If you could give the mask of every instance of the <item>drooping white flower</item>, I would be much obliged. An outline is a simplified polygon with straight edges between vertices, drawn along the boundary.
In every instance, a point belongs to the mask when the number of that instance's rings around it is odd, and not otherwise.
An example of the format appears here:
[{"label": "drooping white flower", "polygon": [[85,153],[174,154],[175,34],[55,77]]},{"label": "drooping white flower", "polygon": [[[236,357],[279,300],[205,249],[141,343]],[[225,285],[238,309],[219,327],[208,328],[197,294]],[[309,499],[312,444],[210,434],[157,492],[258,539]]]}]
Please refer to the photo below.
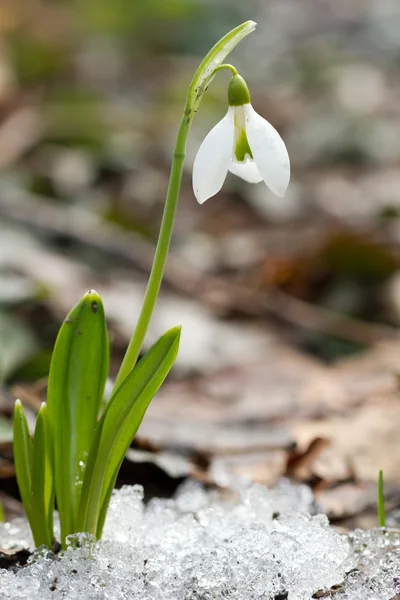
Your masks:
[{"label": "drooping white flower", "polygon": [[250,183],[257,183],[263,180],[268,187],[278,196],[283,196],[287,188],[290,177],[290,161],[284,142],[273,126],[256,112],[251,105],[247,85],[241,76],[235,74],[231,79],[228,90],[229,108],[227,114],[208,134],[201,145],[194,161],[193,174],[193,187],[196,198],[200,204],[220,191],[229,171]]}]

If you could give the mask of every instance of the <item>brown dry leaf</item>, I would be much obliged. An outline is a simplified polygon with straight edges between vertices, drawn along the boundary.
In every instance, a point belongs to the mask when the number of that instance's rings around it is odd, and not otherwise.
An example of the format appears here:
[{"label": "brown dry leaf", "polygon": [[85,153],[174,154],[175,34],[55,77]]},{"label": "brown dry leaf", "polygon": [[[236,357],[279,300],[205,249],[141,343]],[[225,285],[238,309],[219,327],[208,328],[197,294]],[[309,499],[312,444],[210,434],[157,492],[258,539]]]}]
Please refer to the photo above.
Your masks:
[{"label": "brown dry leaf", "polygon": [[326,447],[321,449],[321,452],[315,456],[313,461],[309,463],[308,481],[315,479],[319,482],[314,485],[314,489],[323,490],[335,485],[339,482],[355,481],[356,477],[353,469],[347,458],[337,453],[336,449],[332,448],[330,440]]},{"label": "brown dry leaf", "polygon": [[179,414],[179,420],[192,420],[196,422],[229,424],[247,423],[251,433],[251,423],[258,422],[282,424],[285,419],[295,417],[320,417],[326,414],[329,407],[340,405],[346,406],[350,401],[347,394],[325,365],[290,348],[271,337],[267,349],[252,360],[239,363],[203,378],[165,385],[159,394],[160,400],[149,409],[149,414],[170,420]]},{"label": "brown dry leaf", "polygon": [[316,493],[317,502],[323,511],[332,520],[338,520],[358,515],[371,506],[371,504],[376,505],[376,487],[370,484],[369,486],[362,484],[348,483],[344,483],[333,488]]},{"label": "brown dry leaf", "polygon": [[[330,480],[329,473],[337,473],[339,482],[346,478],[346,470],[350,468],[356,477],[364,481],[376,482],[379,469],[383,469],[387,480],[396,480],[400,471],[400,460],[398,452],[398,424],[400,417],[400,394],[398,390],[398,366],[400,362],[400,344],[394,340],[379,344],[363,355],[340,361],[331,370],[331,375],[341,387],[348,402],[343,405],[339,401],[329,406],[325,402],[326,414],[319,419],[290,419],[286,425],[301,448],[305,448],[313,440],[318,437],[325,437],[330,440],[330,448],[321,453],[313,467],[313,474],[319,473]],[[327,466],[323,467],[324,460]]]},{"label": "brown dry leaf", "polygon": [[[397,356],[400,346],[395,342],[381,344],[362,356],[341,361],[336,366],[328,367],[274,340],[263,359],[226,368],[207,377],[177,382],[167,382],[150,408],[141,429],[141,434],[164,449],[172,444],[179,448],[204,452],[210,457],[211,465],[205,477],[214,481],[234,474],[250,476],[259,481],[269,482],[287,472],[286,462],[289,458],[289,473],[302,480],[319,482],[319,490],[328,490],[342,483],[360,480],[375,482],[379,468],[383,469],[388,480],[398,477],[400,466],[398,455],[398,424],[400,417],[400,397],[398,393]],[[290,450],[294,443],[298,444],[295,456]]]},{"label": "brown dry leaf", "polygon": [[400,358],[400,341],[391,340],[381,342],[362,354],[349,358],[338,361],[334,367],[332,372],[335,377],[356,400],[362,400],[366,398],[373,397],[377,394],[389,394],[397,392],[399,388]]},{"label": "brown dry leaf", "polygon": [[341,415],[331,415],[319,420],[290,421],[288,427],[299,446],[303,447],[316,437],[320,436],[327,437],[330,441],[333,452],[350,464],[357,477],[366,481],[376,481],[379,469],[383,469],[386,479],[397,479],[400,469],[398,426],[400,415],[400,395],[375,398],[374,404],[368,404]]},{"label": "brown dry leaf", "polygon": [[172,447],[206,453],[211,461],[208,471],[203,474],[203,480],[216,482],[220,485],[236,478],[249,478],[266,483],[271,483],[286,472],[286,461],[296,438],[286,426],[286,422],[296,417],[302,419],[321,418],[336,405],[348,406],[350,401],[343,389],[338,385],[327,367],[271,338],[268,350],[263,353],[263,358],[232,366],[208,376],[179,382],[167,382],[163,387],[150,407],[142,425],[140,434],[162,448]]},{"label": "brown dry leaf", "polygon": [[312,470],[315,462],[318,458],[323,450],[330,446],[330,442],[326,438],[317,437],[311,441],[308,447],[302,452],[294,452],[289,457],[287,465],[287,475],[302,480],[307,480],[311,479]]}]

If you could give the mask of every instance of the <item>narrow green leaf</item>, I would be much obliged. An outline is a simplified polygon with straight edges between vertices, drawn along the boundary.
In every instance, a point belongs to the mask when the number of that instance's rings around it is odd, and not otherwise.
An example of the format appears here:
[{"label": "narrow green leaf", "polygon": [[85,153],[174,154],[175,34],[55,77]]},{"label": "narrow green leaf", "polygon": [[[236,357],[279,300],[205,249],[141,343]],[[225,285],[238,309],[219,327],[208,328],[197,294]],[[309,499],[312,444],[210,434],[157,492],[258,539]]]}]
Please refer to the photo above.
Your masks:
[{"label": "narrow green leaf", "polygon": [[379,527],[385,527],[386,525],[385,503],[384,498],[384,490],[383,471],[379,469],[378,484],[378,509]]},{"label": "narrow green leaf", "polygon": [[45,478],[45,484],[44,499],[48,522],[47,527],[53,543],[54,539],[54,519],[55,497],[55,485],[54,462],[54,442],[48,414],[48,408],[47,408],[45,421],[46,433],[46,460],[45,467],[46,471]]},{"label": "narrow green leaf", "polygon": [[21,497],[24,507],[32,532],[33,537],[36,545],[41,545],[43,532],[36,511],[32,491],[32,466],[33,448],[25,414],[21,401],[16,399],[14,411],[14,421],[13,425],[14,433],[14,459],[17,481]]},{"label": "narrow green leaf", "polygon": [[97,524],[96,537],[97,539],[101,539],[104,526],[111,497],[113,491],[115,486],[119,471],[123,461],[123,457],[117,467],[109,483],[108,488],[105,495],[101,506],[98,520]]},{"label": "narrow green leaf", "polygon": [[97,418],[103,397],[108,370],[109,356],[108,339],[103,306],[101,299],[96,292],[90,290],[70,312],[64,322],[57,337],[50,368],[48,390],[48,412],[54,444],[54,458],[55,490],[60,519],[62,543],[66,536],[77,531],[76,527],[78,510],[85,466],[96,426]]},{"label": "narrow green leaf", "polygon": [[43,538],[40,543],[35,541],[37,545],[44,544],[50,548],[53,541],[53,510],[54,506],[53,483],[53,476],[51,464],[51,451],[47,408],[45,403],[42,404],[38,414],[35,429],[33,443],[32,466],[32,494],[36,517],[38,525],[43,533]]},{"label": "narrow green leaf", "polygon": [[44,513],[44,498],[45,476],[46,437],[44,420],[43,416],[44,412],[44,407],[42,405],[37,416],[32,447],[32,479],[31,486],[32,492],[36,506],[42,505],[43,509],[43,515],[40,517],[45,521],[46,516]]},{"label": "narrow green leaf", "polygon": [[31,495],[32,467],[32,442],[30,436],[25,414],[22,404],[20,400],[16,400],[14,410],[14,421],[13,425],[14,433],[14,461],[15,465],[17,482],[19,487],[21,497],[27,516],[31,509],[31,504],[32,500]]},{"label": "narrow green leaf", "polygon": [[109,499],[111,494],[110,486],[115,480],[118,469],[129,446],[137,431],[149,404],[170,370],[176,358],[179,346],[180,328],[177,326],[168,331],[155,343],[118,388],[107,405],[99,422],[90,452],[84,478],[79,515],[78,529],[96,535],[98,530],[102,530]]}]

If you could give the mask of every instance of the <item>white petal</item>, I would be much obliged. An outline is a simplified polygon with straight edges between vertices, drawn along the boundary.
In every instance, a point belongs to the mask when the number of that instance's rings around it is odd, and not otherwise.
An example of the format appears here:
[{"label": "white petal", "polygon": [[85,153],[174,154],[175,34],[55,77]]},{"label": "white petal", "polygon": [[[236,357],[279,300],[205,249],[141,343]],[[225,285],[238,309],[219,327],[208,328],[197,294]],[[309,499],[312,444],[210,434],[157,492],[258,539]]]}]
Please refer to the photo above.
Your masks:
[{"label": "white petal", "polygon": [[279,134],[271,124],[263,118],[252,108],[251,104],[246,104],[244,107],[246,118],[246,131],[249,144],[255,162],[259,170],[266,185],[278,196],[283,196],[287,188],[290,177],[290,163],[288,154],[284,143]]},{"label": "white petal", "polygon": [[201,204],[220,190],[225,180],[231,159],[233,149],[234,131],[234,112],[231,106],[226,115],[208,134],[201,145],[195,159],[193,169],[193,188],[196,199]]},{"label": "white petal", "polygon": [[229,171],[234,174],[240,177],[246,181],[250,183],[259,183],[263,179],[259,171],[257,166],[253,160],[248,159],[243,162],[232,161],[229,167]]}]

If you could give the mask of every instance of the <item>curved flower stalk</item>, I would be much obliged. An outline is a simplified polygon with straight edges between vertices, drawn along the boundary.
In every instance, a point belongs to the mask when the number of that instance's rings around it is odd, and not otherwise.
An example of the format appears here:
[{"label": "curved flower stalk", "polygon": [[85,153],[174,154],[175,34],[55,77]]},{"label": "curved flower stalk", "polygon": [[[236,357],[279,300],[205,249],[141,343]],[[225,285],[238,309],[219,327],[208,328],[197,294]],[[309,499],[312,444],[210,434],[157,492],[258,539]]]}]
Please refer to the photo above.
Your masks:
[{"label": "curved flower stalk", "polygon": [[255,21],[247,21],[226,34],[210,51],[203,60],[197,70],[189,87],[184,111],[177,134],[165,206],[160,231],[153,263],[141,311],[134,332],[117,376],[114,389],[120,385],[135,365],[139,355],[156,302],[158,295],[164,271],[171,238],[178,200],[186,151],[186,146],[191,124],[206,89],[228,55],[240,41],[255,29],[256,25]]},{"label": "curved flower stalk", "polygon": [[236,73],[231,78],[228,89],[229,108],[227,114],[208,134],[200,147],[195,159],[193,171],[193,189],[197,200],[201,204],[220,191],[229,171],[250,183],[258,183],[262,181],[278,196],[283,196],[287,188],[290,177],[290,161],[284,142],[274,127],[254,110],[250,102],[250,95],[244,79]]}]

